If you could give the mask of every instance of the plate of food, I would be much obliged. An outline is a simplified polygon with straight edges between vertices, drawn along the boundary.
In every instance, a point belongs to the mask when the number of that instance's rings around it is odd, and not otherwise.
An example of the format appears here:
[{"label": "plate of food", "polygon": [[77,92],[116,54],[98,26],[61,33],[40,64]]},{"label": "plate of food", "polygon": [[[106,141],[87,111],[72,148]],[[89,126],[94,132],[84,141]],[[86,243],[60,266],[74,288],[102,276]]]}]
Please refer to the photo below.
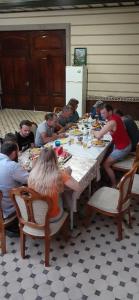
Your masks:
[{"label": "plate of food", "polygon": [[96,130],[101,129],[101,124],[98,122],[96,122],[92,124],[93,129]]},{"label": "plate of food", "polygon": [[68,152],[68,151],[63,149],[63,147],[59,146],[61,147],[58,147],[54,148],[54,150],[57,156],[59,164],[63,164],[73,156]]},{"label": "plate of food", "polygon": [[40,155],[41,149],[39,148],[32,148],[30,152],[32,157],[32,159],[36,158]]},{"label": "plate of food", "polygon": [[78,136],[83,134],[80,130],[76,129],[75,129],[71,131],[71,134],[75,136]]},{"label": "plate of food", "polygon": [[106,141],[95,139],[92,141],[93,146],[100,147],[104,147],[106,143],[104,142]]},{"label": "plate of food", "polygon": [[70,127],[72,129],[77,129],[78,128],[78,124],[75,124]]},{"label": "plate of food", "polygon": [[68,143],[69,139],[70,138],[62,138],[60,139],[59,140],[61,145],[66,144]]}]

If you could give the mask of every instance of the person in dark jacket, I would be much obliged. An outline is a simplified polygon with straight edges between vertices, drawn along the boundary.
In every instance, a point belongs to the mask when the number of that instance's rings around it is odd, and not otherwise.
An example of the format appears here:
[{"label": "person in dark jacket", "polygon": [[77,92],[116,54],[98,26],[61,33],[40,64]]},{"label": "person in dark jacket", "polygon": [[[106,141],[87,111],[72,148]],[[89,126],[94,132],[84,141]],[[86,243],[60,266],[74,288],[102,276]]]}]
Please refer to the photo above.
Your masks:
[{"label": "person in dark jacket", "polygon": [[123,121],[127,131],[128,135],[130,138],[132,145],[132,149],[131,149],[133,152],[136,151],[136,147],[138,142],[139,142],[139,130],[135,122],[130,115],[124,115],[122,111],[117,109],[116,111],[115,109],[115,113],[121,117]]}]

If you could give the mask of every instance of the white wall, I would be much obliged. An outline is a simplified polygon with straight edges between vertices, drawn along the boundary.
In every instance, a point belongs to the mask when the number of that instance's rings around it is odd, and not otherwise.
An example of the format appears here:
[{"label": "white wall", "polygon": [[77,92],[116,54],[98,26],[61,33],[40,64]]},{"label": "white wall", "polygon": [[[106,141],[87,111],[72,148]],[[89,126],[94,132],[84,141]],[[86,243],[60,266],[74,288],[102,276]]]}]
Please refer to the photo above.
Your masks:
[{"label": "white wall", "polygon": [[37,25],[42,24],[42,30],[44,23],[49,25],[53,24],[71,24],[71,40],[69,36],[71,55],[71,65],[73,62],[73,53],[75,47],[87,47],[88,77],[88,98],[95,96],[116,96],[139,97],[139,6],[135,7],[127,7],[90,9],[55,11],[19,13],[3,14],[0,15],[0,31],[8,28],[4,26],[10,25],[10,30],[15,29],[15,25],[24,25],[22,29],[31,24]]}]

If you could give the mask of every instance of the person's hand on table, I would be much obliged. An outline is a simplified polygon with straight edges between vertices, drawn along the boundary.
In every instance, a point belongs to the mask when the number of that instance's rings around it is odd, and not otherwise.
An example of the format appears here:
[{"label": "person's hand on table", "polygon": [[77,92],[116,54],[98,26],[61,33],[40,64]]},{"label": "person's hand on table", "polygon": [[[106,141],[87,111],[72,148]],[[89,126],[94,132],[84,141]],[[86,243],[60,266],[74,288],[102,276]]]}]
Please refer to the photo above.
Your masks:
[{"label": "person's hand on table", "polygon": [[31,143],[30,147],[33,148],[35,147],[35,144],[33,143]]},{"label": "person's hand on table", "polygon": [[66,138],[67,137],[66,133],[60,133],[59,135],[58,133],[58,138]]},{"label": "person's hand on table", "polygon": [[69,166],[70,167],[66,167],[65,169],[68,174],[71,175],[72,171],[71,167]]},{"label": "person's hand on table", "polygon": [[52,141],[57,139],[58,138],[58,134],[57,133],[53,133],[51,140],[52,140]]},{"label": "person's hand on table", "polygon": [[100,139],[99,134],[98,136],[98,131],[92,130],[92,134],[94,138]]}]

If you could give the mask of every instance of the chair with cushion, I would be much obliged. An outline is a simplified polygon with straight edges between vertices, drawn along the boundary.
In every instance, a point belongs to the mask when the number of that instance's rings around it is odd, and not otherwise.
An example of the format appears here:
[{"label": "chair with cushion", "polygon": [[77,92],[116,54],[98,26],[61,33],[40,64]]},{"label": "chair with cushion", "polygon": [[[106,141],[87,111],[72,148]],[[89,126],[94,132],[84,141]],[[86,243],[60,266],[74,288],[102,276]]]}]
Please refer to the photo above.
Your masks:
[{"label": "chair with cushion", "polygon": [[19,220],[20,232],[21,256],[25,259],[25,245],[26,235],[27,235],[33,238],[39,238],[44,239],[45,243],[45,266],[49,266],[50,239],[61,229],[66,238],[68,231],[68,213],[64,211],[62,218],[58,221],[53,223],[49,223],[49,212],[51,208],[51,199],[48,197],[43,197],[38,193],[27,187],[20,187],[15,189],[12,189],[10,194],[16,208],[17,215]]},{"label": "chair with cushion", "polygon": [[131,197],[138,199],[139,199],[139,174],[135,174],[132,187],[131,193]]},{"label": "chair with cushion", "polygon": [[54,107],[54,108],[53,112],[57,114],[58,113],[62,111],[63,107]]},{"label": "chair with cushion", "polygon": [[123,176],[117,188],[103,187],[97,190],[90,199],[87,206],[90,217],[93,211],[94,212],[98,212],[105,215],[113,217],[117,222],[118,236],[118,240],[122,240],[122,221],[124,214],[128,212],[129,220],[129,226],[131,226],[130,205],[130,194],[134,177],[135,172],[136,174],[137,167],[135,164],[132,169],[127,173]]},{"label": "chair with cushion", "polygon": [[[134,198],[138,200],[139,198],[139,173],[137,172],[134,177],[133,183],[131,191],[131,198]],[[136,162],[138,169],[139,171],[139,161]]]},{"label": "chair with cushion", "polygon": [[38,123],[32,122],[31,123],[31,131],[32,131],[34,135],[34,139],[35,138],[38,125],[36,124]]},{"label": "chair with cushion", "polygon": [[131,153],[124,159],[113,164],[112,167],[113,169],[117,171],[126,172],[131,169],[134,162],[139,161],[139,143],[138,143],[136,148],[136,152],[135,154]]},{"label": "chair with cushion", "polygon": [[2,198],[3,196],[1,190],[0,193],[0,245],[2,254],[5,254],[6,252],[6,227],[7,227],[11,224],[12,224],[15,219],[17,218],[16,213],[11,216],[7,218],[4,218],[2,207]]}]

